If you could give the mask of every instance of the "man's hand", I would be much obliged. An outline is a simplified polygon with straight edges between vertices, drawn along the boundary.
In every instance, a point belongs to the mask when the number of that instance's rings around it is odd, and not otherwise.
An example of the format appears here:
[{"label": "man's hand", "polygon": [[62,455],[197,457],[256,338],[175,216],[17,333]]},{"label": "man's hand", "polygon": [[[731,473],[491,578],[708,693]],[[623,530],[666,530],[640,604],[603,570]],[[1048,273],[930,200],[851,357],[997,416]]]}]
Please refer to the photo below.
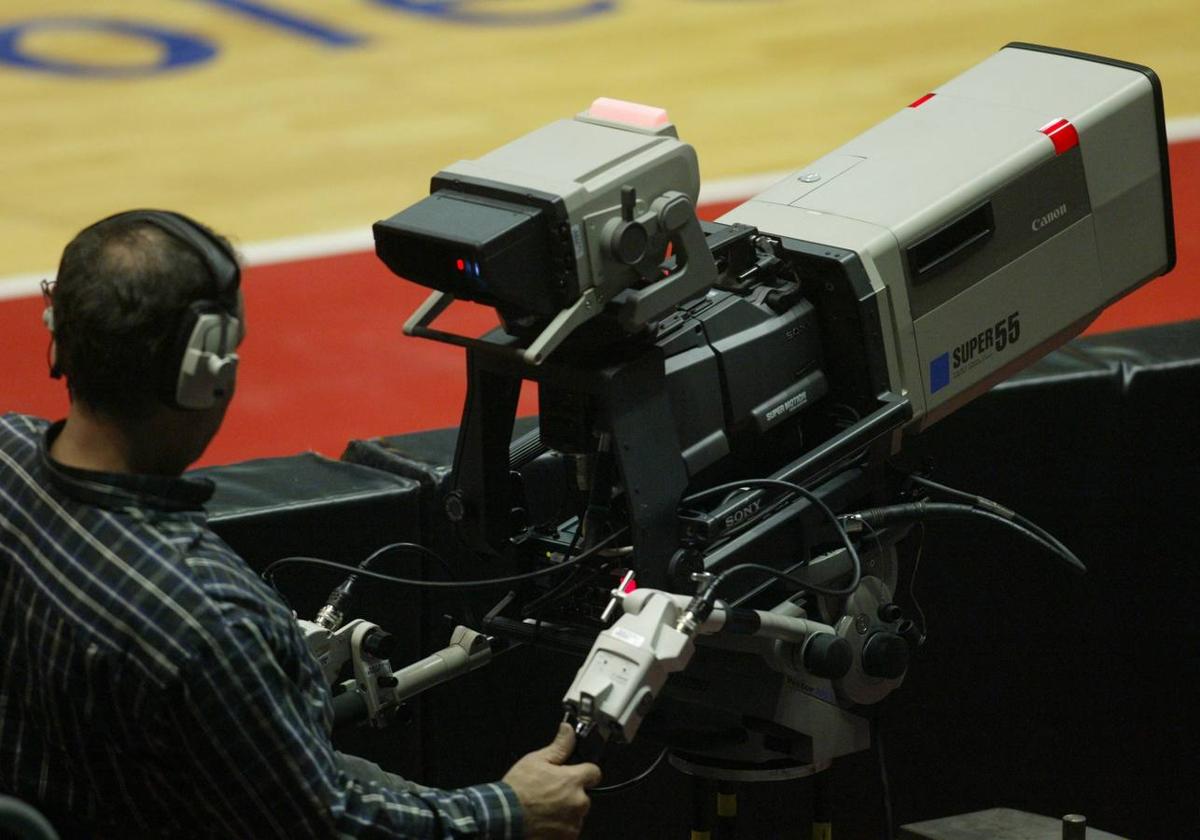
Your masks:
[{"label": "man's hand", "polygon": [[525,837],[529,840],[574,840],[580,832],[584,818],[591,805],[585,790],[599,783],[602,774],[596,764],[563,765],[574,749],[575,735],[570,725],[562,723],[552,744],[519,758],[503,778],[514,790],[523,807]]}]

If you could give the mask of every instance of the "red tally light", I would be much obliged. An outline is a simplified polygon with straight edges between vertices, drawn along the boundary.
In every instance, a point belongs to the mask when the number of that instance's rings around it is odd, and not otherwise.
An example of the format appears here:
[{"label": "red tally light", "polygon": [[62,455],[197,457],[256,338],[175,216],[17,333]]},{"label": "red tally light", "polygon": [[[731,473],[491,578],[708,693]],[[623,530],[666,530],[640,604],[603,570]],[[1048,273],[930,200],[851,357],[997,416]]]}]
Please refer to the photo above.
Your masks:
[{"label": "red tally light", "polygon": [[594,118],[623,123],[645,128],[654,129],[667,125],[669,121],[666,109],[605,97],[600,97],[593,101],[588,110],[588,115]]},{"label": "red tally light", "polygon": [[909,104],[908,108],[915,108],[919,107],[931,99],[935,97],[936,94],[932,93],[928,93]]},{"label": "red tally light", "polygon": [[1054,145],[1056,154],[1060,155],[1079,145],[1079,140],[1077,130],[1066,118],[1053,121],[1042,127],[1039,131],[1049,137]]},{"label": "red tally light", "polygon": [[465,271],[465,260],[461,258],[457,259],[455,264],[457,269],[460,273]]},{"label": "red tally light", "polygon": [[626,594],[630,593],[636,590],[638,586],[635,578],[630,578],[628,582],[625,585],[622,591]]}]

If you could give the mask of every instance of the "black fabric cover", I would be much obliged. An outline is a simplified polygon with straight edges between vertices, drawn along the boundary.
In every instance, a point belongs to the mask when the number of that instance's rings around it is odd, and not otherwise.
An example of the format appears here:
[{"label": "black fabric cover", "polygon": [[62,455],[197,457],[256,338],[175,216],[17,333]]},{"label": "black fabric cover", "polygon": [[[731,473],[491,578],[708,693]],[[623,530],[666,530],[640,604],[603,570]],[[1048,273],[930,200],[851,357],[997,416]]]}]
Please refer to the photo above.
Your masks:
[{"label": "black fabric cover", "polygon": [[1200,490],[1200,439],[1195,408],[1200,404],[1200,323],[1190,322],[1078,340],[908,442],[905,458],[935,463],[937,480],[1005,503],[1057,535],[1089,566],[1089,575],[1077,578],[1046,553],[988,525],[930,525],[915,591],[929,621],[929,641],[916,657],[906,683],[883,708],[897,817],[907,822],[1007,804],[1039,814],[1085,813],[1093,826],[1137,838],[1199,836],[1200,818],[1192,801],[1200,771],[1200,726],[1196,726],[1194,687],[1200,683],[1200,624],[1190,612],[1200,596],[1200,569],[1191,540]]}]

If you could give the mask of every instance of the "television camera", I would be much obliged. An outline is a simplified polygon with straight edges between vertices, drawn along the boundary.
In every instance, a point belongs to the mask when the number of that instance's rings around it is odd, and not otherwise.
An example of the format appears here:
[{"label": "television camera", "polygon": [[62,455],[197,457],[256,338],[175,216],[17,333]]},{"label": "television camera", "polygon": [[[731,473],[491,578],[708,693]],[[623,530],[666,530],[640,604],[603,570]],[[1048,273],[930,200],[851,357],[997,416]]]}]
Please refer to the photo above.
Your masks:
[{"label": "television camera", "polygon": [[[373,226],[378,256],[397,276],[434,289],[404,331],[466,348],[468,389],[444,514],[469,551],[517,583],[488,616],[486,631],[510,639],[565,647],[587,655],[564,700],[585,752],[652,730],[688,773],[719,778],[760,779],[805,775],[870,744],[864,710],[900,685],[922,631],[895,603],[898,543],[920,519],[952,515],[987,517],[1078,565],[1062,543],[1012,512],[980,499],[935,501],[947,488],[888,466],[911,436],[1082,331],[1104,307],[1174,265],[1173,227],[1161,87],[1145,66],[1015,42],[824,157],[797,171],[712,223],[698,220],[699,171],[695,152],[661,110],[609,100],[434,175],[430,196]],[[455,300],[493,307],[500,326],[481,336],[459,335],[436,325]],[[518,396],[524,380],[538,384],[537,427],[513,440]]]}]

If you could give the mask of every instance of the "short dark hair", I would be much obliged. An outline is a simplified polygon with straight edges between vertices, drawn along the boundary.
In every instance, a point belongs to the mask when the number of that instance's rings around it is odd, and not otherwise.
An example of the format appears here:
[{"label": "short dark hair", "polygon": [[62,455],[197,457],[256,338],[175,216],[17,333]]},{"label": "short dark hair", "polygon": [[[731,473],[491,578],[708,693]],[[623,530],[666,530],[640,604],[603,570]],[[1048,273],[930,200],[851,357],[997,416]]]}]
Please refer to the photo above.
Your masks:
[{"label": "short dark hair", "polygon": [[66,377],[71,395],[96,412],[120,419],[143,418],[159,400],[175,338],[188,307],[195,301],[214,295],[214,281],[206,264],[193,248],[146,220],[113,217],[83,229],[64,249],[52,295],[57,366]]}]

